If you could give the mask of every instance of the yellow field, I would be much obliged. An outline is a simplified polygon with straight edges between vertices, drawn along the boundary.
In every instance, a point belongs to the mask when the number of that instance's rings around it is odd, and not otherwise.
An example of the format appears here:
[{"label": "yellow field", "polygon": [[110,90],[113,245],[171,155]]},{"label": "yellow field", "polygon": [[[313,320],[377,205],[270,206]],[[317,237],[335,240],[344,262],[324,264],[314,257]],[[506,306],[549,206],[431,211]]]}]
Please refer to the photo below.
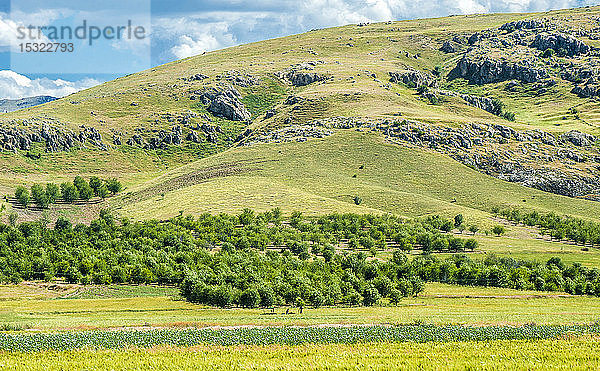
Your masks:
[{"label": "yellow field", "polygon": [[100,369],[123,370],[196,370],[200,369],[225,370],[257,369],[274,370],[321,369],[325,370],[352,369],[360,370],[367,369],[383,370],[396,369],[441,370],[455,369],[484,370],[513,369],[544,370],[550,369],[575,370],[597,369],[600,362],[600,339],[592,337],[536,341],[524,340],[475,342],[423,343],[372,343],[349,345],[330,344],[326,345],[282,346],[239,346],[235,347],[203,346],[188,348],[159,347],[150,349],[87,351],[43,352],[30,354],[16,353],[0,353],[0,365],[3,369],[36,370],[85,370]]}]

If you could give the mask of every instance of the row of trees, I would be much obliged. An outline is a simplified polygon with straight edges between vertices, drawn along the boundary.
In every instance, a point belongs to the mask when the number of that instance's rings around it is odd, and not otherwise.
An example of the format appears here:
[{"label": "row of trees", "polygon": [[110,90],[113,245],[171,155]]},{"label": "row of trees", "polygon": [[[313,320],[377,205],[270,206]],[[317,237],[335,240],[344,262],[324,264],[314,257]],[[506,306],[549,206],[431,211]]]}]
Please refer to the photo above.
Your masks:
[{"label": "row of trees", "polygon": [[536,226],[540,228],[542,235],[548,235],[551,239],[562,240],[567,240],[584,245],[588,243],[594,246],[600,245],[600,223],[568,216],[560,216],[554,213],[540,213],[536,211],[524,211],[514,208],[515,209],[492,210],[498,215],[517,224],[523,224],[529,226]]},{"label": "row of trees", "polygon": [[82,176],[76,176],[73,182],[65,182],[59,185],[53,183],[41,184],[35,184],[31,186],[30,190],[22,186],[17,187],[15,191],[15,198],[22,206],[27,207],[31,202],[35,203],[38,207],[45,208],[61,199],[66,202],[71,203],[77,200],[88,200],[95,196],[105,198],[111,194],[119,193],[122,189],[121,183],[115,178],[104,180],[94,176],[87,181]]}]

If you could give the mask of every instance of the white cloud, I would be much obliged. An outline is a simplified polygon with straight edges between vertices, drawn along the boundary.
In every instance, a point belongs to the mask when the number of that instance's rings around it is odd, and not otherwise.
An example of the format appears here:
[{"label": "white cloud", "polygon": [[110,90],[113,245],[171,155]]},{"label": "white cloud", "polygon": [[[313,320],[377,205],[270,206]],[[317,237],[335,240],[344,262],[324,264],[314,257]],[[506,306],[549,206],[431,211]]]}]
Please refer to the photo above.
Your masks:
[{"label": "white cloud", "polygon": [[241,3],[236,0],[222,0],[220,9],[230,8],[233,10],[209,10],[194,13],[193,8],[187,8],[184,16],[175,17],[166,15],[154,20],[153,45],[160,50],[157,62],[161,63],[174,58],[182,58],[208,51],[243,43],[303,32],[311,29],[337,26],[352,23],[435,17],[457,14],[465,14],[499,12],[526,12],[600,4],[600,0],[412,0],[282,0],[275,2],[271,0],[257,0]]},{"label": "white cloud", "polygon": [[95,79],[90,78],[72,82],[60,79],[52,80],[47,78],[31,79],[25,76],[10,70],[0,70],[0,99],[14,99],[33,96],[44,95],[48,95],[56,97],[62,97],[93,86],[100,84],[101,82]]}]

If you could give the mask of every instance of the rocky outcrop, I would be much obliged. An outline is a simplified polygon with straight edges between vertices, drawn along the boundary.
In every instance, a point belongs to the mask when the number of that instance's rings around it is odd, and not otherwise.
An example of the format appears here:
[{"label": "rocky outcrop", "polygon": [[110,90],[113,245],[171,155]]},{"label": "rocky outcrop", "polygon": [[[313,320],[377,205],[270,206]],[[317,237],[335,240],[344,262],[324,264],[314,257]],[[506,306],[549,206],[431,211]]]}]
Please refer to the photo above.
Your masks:
[{"label": "rocky outcrop", "polygon": [[469,105],[486,111],[495,115],[500,115],[502,112],[502,106],[499,100],[486,97],[482,97],[473,95],[457,93],[452,91],[444,90],[439,90],[438,93],[442,95],[459,97],[465,101]]},{"label": "rocky outcrop", "polygon": [[292,125],[268,133],[256,136],[247,142],[243,142],[243,145],[251,145],[259,143],[266,143],[297,142],[303,142],[313,138],[323,138],[333,134],[332,130],[317,126],[307,125]]},{"label": "rocky outcrop", "polygon": [[292,85],[297,86],[305,86],[316,82],[328,80],[331,77],[314,72],[311,72],[317,65],[325,63],[322,61],[308,61],[293,65],[289,68],[276,74],[280,78],[289,81]]},{"label": "rocky outcrop", "polygon": [[552,49],[558,52],[560,51],[567,56],[574,56],[589,53],[590,47],[586,44],[572,36],[560,33],[550,34],[538,34],[530,46],[542,51],[549,49]]},{"label": "rocky outcrop", "polygon": [[202,81],[209,78],[209,76],[199,73],[198,74],[192,75],[183,79],[183,80],[190,81]]},{"label": "rocky outcrop", "polygon": [[450,73],[449,78],[465,78],[471,83],[480,85],[511,80],[518,80],[527,83],[537,82],[549,76],[545,70],[525,65],[502,60],[497,60],[488,58],[477,60],[472,59],[468,57],[464,57],[458,63],[454,69]]},{"label": "rocky outcrop", "polygon": [[424,86],[434,88],[438,88],[438,82],[435,77],[427,73],[416,70],[407,70],[405,71],[393,72],[389,72],[390,78],[390,82],[397,83],[402,83],[410,87],[414,88],[418,88]]},{"label": "rocky outcrop", "polygon": [[580,147],[591,146],[597,142],[598,138],[590,134],[584,133],[576,130],[572,130],[565,133],[560,136],[560,140],[564,142],[568,142]]},{"label": "rocky outcrop", "polygon": [[253,75],[246,73],[234,70],[228,71],[222,74],[217,76],[217,80],[224,80],[234,85],[244,87],[248,87],[254,85],[259,85],[261,80],[257,77]]},{"label": "rocky outcrop", "polygon": [[582,98],[591,98],[600,96],[600,84],[594,79],[590,79],[586,84],[580,85],[575,86],[571,91],[573,93],[577,95]]},{"label": "rocky outcrop", "polygon": [[300,71],[294,71],[286,75],[287,80],[289,80],[293,86],[305,86],[317,82],[326,80],[328,78],[325,76],[314,72]]},{"label": "rocky outcrop", "polygon": [[499,29],[505,31],[511,31],[525,29],[529,30],[536,29],[541,29],[546,28],[546,23],[539,20],[532,19],[528,20],[522,20],[509,22],[502,25]]},{"label": "rocky outcrop", "polygon": [[16,123],[12,122],[10,127],[0,127],[0,149],[9,151],[30,150],[32,143],[45,143],[46,151],[51,152],[67,151],[79,147],[85,147],[89,144],[98,149],[106,150],[107,146],[103,143],[101,134],[94,128],[82,125],[79,133],[77,134],[69,130],[63,129],[44,123],[36,128],[15,128]]},{"label": "rocky outcrop", "polygon": [[454,41],[448,40],[446,41],[445,41],[440,49],[442,51],[446,53],[455,53],[457,50],[458,52],[458,46]]},{"label": "rocky outcrop", "polygon": [[207,110],[216,116],[222,117],[234,121],[245,121],[250,120],[251,115],[244,105],[240,100],[241,96],[239,92],[234,88],[230,86],[225,87],[211,87],[199,92],[197,92],[202,102],[208,106]]}]

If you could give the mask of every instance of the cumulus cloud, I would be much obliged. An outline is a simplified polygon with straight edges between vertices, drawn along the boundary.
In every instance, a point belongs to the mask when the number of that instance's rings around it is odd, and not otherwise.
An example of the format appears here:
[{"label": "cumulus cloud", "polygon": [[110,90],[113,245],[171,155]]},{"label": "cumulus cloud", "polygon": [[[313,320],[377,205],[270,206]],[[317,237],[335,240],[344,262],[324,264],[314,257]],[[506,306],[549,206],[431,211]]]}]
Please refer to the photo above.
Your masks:
[{"label": "cumulus cloud", "polygon": [[303,32],[315,28],[331,27],[352,23],[435,17],[457,14],[466,14],[500,12],[529,12],[600,4],[600,0],[408,0],[280,0],[275,3],[271,0],[256,0],[250,3],[236,0],[224,0],[204,7],[204,11],[196,13],[191,5],[176,18],[167,12],[154,21],[153,46],[159,50],[156,62],[160,63],[238,44]]},{"label": "cumulus cloud", "polygon": [[98,80],[89,78],[77,81],[67,81],[60,79],[52,80],[47,78],[31,79],[25,76],[10,70],[0,70],[0,99],[14,99],[33,96],[44,95],[48,95],[56,97],[62,97],[93,86],[100,84]]}]

